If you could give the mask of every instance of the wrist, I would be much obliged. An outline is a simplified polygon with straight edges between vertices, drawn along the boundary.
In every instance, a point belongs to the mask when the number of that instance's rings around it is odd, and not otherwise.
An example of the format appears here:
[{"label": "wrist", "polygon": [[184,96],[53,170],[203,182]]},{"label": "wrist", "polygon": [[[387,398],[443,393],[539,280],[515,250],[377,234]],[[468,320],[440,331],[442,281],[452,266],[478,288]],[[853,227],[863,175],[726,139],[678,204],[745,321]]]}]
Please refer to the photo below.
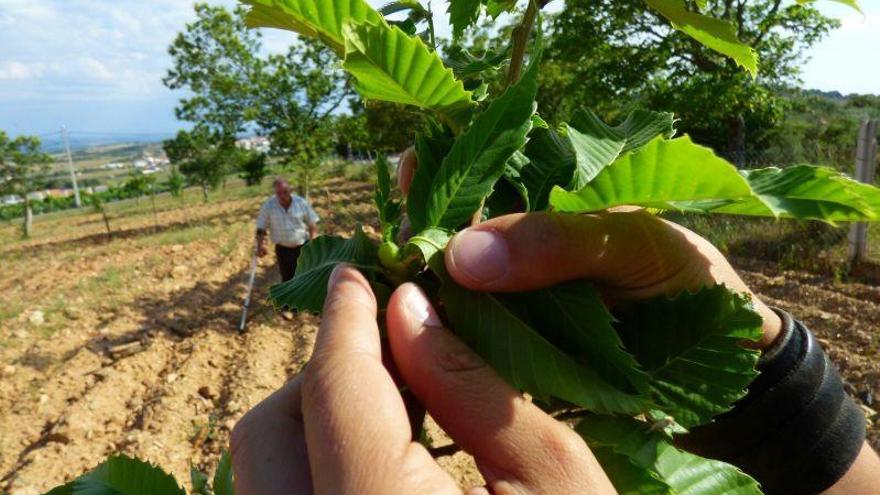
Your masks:
[{"label": "wrist", "polygon": [[845,393],[842,381],[836,369],[807,328],[784,311],[775,310],[783,323],[775,344],[764,352],[756,368],[760,373],[750,385],[747,395],[738,401],[732,410],[715,418],[713,423],[693,428],[685,443],[702,455],[734,464],[758,480],[767,493],[819,494],[845,475],[863,447],[865,432],[865,417],[852,399]]}]

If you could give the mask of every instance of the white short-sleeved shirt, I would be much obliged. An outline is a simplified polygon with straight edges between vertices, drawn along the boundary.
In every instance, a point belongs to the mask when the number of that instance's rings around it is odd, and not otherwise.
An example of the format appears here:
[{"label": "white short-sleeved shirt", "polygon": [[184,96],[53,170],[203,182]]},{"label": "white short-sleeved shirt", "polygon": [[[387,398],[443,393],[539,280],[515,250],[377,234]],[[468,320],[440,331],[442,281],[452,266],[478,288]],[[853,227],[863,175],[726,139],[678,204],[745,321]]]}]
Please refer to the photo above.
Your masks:
[{"label": "white short-sleeved shirt", "polygon": [[288,247],[296,247],[306,243],[309,239],[308,225],[320,222],[317,214],[305,199],[293,194],[290,205],[286,210],[280,203],[278,198],[274,196],[265,201],[260,210],[257,220],[257,230],[268,230],[270,234],[270,239],[273,243]]}]

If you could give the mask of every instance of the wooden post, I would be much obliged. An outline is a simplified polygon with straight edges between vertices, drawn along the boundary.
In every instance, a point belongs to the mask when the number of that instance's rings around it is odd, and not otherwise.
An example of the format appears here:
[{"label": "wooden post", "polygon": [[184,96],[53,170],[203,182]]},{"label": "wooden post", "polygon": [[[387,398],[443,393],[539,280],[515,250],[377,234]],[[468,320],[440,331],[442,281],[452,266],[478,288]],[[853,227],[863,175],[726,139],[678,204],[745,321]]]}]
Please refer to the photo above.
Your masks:
[{"label": "wooden post", "polygon": [[[861,124],[857,146],[855,179],[863,183],[874,184],[878,143],[876,138],[878,126],[878,120],[866,120]],[[863,260],[866,254],[868,223],[857,223],[852,225],[849,235],[850,250],[849,248],[850,264],[852,268]]]}]

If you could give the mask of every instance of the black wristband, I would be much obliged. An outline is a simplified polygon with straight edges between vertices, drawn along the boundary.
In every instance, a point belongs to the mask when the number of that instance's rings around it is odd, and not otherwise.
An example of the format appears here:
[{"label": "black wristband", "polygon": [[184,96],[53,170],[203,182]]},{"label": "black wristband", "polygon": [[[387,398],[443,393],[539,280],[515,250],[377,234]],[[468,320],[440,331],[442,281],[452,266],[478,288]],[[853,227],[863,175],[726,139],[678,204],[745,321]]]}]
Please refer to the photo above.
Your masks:
[{"label": "black wristband", "polygon": [[761,374],[750,385],[748,394],[729,412],[719,416],[712,424],[694,428],[681,443],[694,452],[736,465],[760,482],[766,495],[808,495],[821,493],[839,480],[848,470],[860,452],[865,438],[865,419],[859,408],[845,392],[837,371],[807,328],[784,311],[777,310],[783,322],[783,332],[771,348],[765,351],[757,367]]}]

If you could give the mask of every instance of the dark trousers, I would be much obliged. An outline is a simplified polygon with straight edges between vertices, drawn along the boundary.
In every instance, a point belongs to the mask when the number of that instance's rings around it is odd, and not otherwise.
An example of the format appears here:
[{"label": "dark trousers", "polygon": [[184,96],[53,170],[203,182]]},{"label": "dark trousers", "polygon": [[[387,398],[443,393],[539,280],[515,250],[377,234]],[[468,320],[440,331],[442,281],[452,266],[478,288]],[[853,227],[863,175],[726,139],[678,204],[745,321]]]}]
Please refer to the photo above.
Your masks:
[{"label": "dark trousers", "polygon": [[282,282],[286,282],[294,277],[298,260],[302,246],[292,248],[276,244],[275,247],[276,260],[279,267]]}]

